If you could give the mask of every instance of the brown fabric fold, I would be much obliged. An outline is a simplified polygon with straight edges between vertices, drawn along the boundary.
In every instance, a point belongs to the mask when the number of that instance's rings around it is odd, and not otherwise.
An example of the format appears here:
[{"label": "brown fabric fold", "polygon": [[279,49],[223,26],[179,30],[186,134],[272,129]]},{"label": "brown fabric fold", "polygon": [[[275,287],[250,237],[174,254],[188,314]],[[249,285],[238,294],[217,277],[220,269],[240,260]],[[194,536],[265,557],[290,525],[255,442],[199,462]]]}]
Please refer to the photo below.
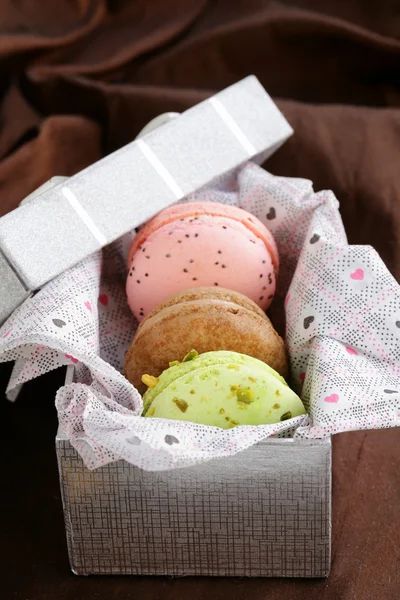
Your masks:
[{"label": "brown fabric fold", "polygon": [[[220,89],[254,72],[291,122],[296,134],[264,165],[271,173],[312,179],[315,190],[331,188],[337,196],[350,244],[373,244],[398,282],[400,275],[400,13],[394,0],[375,2],[364,0],[56,0],[0,0],[0,216],[13,209],[29,193],[53,175],[71,175],[130,141],[151,118],[165,111],[182,111]],[[334,439],[332,575],[323,581],[132,578],[75,578],[69,571],[54,449],[56,421],[53,403],[56,390],[62,383],[62,371],[28,384],[15,405],[1,401],[6,479],[0,507],[5,518],[0,596],[6,598],[59,599],[194,598],[292,599],[397,600],[400,595],[400,521],[399,430],[341,434]],[[10,367],[0,366],[1,390],[5,389]]]}]

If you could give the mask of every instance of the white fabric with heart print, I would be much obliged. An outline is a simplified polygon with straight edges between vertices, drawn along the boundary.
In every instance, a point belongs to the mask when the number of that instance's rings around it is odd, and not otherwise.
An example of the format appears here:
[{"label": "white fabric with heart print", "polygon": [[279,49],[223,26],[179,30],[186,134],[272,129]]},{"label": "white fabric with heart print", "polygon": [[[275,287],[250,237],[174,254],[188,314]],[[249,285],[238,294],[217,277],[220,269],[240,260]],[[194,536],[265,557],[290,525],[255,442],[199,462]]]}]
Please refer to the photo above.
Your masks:
[{"label": "white fabric with heart print", "polygon": [[274,425],[242,426],[227,430],[185,422],[141,418],[142,398],[122,374],[124,356],[137,325],[128,308],[124,290],[126,273],[125,259],[132,236],[127,236],[59,276],[17,309],[0,330],[0,361],[16,360],[8,389],[8,397],[13,399],[24,382],[63,365],[75,365],[75,382],[60,388],[56,400],[60,425],[88,467],[92,469],[122,458],[146,470],[163,470],[192,465],[214,458],[230,456],[270,436],[319,438],[343,431],[400,426],[400,288],[371,246],[348,246],[335,196],[329,191],[314,193],[310,181],[273,176],[250,162],[240,170],[183,201],[213,201],[236,205],[256,215],[272,231],[278,246],[281,264],[277,292],[271,310],[273,321],[279,324],[286,311],[286,337],[291,359],[291,385],[301,395],[309,414]]}]

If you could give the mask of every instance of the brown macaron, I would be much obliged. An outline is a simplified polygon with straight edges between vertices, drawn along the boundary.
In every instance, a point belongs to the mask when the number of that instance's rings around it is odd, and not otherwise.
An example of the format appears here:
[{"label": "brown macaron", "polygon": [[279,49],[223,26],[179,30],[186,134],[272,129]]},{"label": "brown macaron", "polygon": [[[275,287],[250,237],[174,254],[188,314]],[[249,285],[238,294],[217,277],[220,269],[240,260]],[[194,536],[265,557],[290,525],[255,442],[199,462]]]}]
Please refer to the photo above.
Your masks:
[{"label": "brown macaron", "polygon": [[142,375],[147,374],[157,377],[175,360],[181,361],[193,347],[199,354],[210,351],[227,350],[249,355],[266,363],[283,376],[287,376],[288,364],[286,347],[282,339],[275,330],[265,313],[251,300],[238,292],[216,287],[203,287],[190,289],[170,297],[156,307],[141,323],[125,358],[125,377],[143,394],[147,388],[141,381]]}]

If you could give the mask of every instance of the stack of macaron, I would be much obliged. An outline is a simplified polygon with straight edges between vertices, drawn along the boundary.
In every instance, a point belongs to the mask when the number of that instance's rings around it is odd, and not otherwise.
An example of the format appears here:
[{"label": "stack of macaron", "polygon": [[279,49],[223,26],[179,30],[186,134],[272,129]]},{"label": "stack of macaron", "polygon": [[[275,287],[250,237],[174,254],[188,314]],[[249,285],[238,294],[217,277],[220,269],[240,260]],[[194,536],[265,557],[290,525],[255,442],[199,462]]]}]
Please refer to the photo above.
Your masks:
[{"label": "stack of macaron", "polygon": [[256,217],[239,208],[212,202],[197,202],[171,206],[158,214],[142,228],[133,240],[128,259],[127,296],[130,308],[140,324],[125,359],[125,376],[144,396],[144,417],[181,419],[225,428],[243,424],[273,423],[305,412],[300,399],[288,387],[283,378],[287,376],[288,365],[286,347],[265,313],[274,296],[279,265],[278,251],[272,234]]}]

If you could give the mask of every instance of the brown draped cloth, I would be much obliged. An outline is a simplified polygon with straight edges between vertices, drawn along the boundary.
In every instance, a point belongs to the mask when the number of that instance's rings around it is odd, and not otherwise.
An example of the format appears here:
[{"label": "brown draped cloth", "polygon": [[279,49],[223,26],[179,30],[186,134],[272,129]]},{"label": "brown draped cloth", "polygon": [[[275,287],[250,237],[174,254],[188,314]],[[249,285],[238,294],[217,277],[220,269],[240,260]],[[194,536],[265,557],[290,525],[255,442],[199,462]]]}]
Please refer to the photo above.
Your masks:
[{"label": "brown draped cloth", "polygon": [[[265,165],[273,174],[311,178],[316,190],[331,188],[337,196],[350,243],[373,245],[398,281],[400,277],[400,5],[394,0],[0,0],[0,216],[16,207],[25,196],[53,175],[71,175],[131,140],[150,119],[164,111],[181,111],[253,72],[276,101],[296,133]],[[54,444],[57,423],[53,398],[64,377],[62,370],[27,384],[16,404],[0,401],[2,457],[1,529],[0,596],[3,600],[202,599],[296,599],[393,600],[400,598],[400,430],[347,433],[334,437],[333,486],[332,572],[326,580],[105,577],[77,578],[69,570]],[[12,367],[2,364],[0,371],[2,394]]]}]

